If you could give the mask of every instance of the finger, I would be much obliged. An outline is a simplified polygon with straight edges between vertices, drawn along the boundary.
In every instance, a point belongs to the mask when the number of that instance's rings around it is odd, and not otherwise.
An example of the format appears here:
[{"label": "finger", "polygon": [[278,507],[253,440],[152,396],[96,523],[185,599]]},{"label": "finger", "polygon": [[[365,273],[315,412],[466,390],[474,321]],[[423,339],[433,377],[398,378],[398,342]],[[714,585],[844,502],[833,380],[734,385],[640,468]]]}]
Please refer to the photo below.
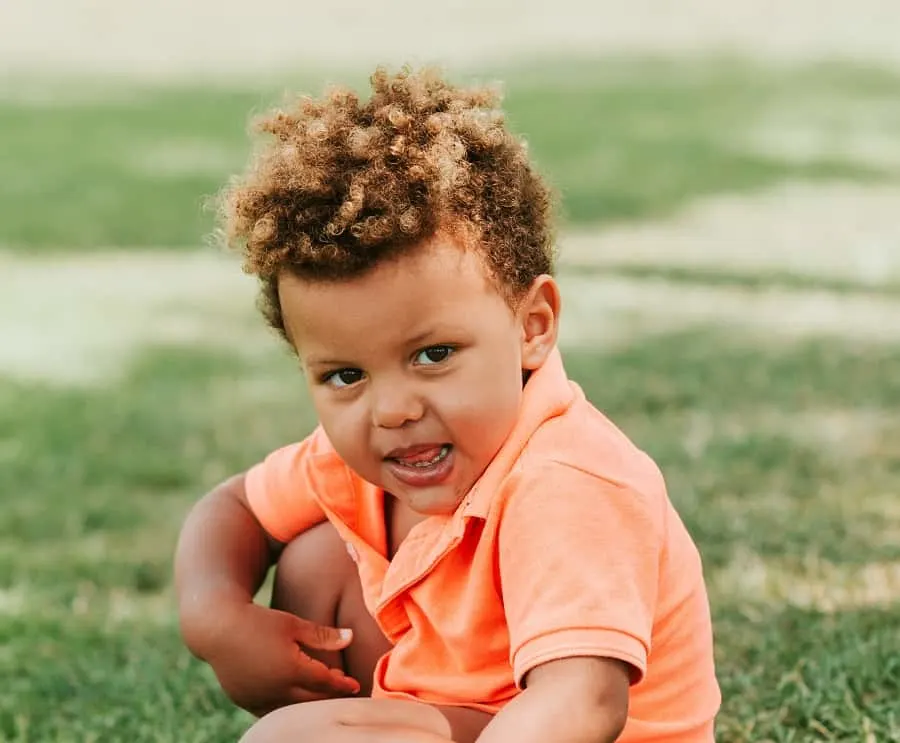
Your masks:
[{"label": "finger", "polygon": [[359,682],[347,675],[341,669],[330,668],[320,661],[309,656],[297,645],[296,665],[298,677],[296,683],[301,686],[312,691],[332,695],[345,695],[358,693],[360,689]]},{"label": "finger", "polygon": [[296,627],[296,639],[305,646],[313,649],[324,650],[343,650],[352,642],[353,636],[352,630],[345,628],[337,628],[321,625],[297,618]]},{"label": "finger", "polygon": [[331,680],[336,690],[343,695],[353,695],[359,693],[361,687],[358,680],[348,675],[340,669],[330,668]]}]

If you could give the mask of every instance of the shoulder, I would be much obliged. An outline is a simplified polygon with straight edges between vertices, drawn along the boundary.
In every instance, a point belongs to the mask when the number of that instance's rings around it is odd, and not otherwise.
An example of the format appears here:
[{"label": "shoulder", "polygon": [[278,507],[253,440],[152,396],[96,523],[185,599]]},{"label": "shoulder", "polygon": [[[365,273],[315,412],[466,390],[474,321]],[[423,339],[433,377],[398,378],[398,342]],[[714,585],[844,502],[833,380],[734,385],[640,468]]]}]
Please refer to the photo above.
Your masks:
[{"label": "shoulder", "polygon": [[319,491],[324,487],[339,485],[346,485],[353,474],[336,452],[323,428],[319,426],[301,440],[281,447],[271,452],[251,470],[257,477],[264,475],[268,481],[290,489],[305,486],[312,486],[314,491]]},{"label": "shoulder", "polygon": [[546,421],[532,436],[499,491],[491,509],[498,520],[521,508],[546,510],[550,523],[582,518],[616,509],[638,512],[650,528],[661,535],[669,505],[664,479],[657,464],[604,415],[582,397],[574,403],[566,413]]}]

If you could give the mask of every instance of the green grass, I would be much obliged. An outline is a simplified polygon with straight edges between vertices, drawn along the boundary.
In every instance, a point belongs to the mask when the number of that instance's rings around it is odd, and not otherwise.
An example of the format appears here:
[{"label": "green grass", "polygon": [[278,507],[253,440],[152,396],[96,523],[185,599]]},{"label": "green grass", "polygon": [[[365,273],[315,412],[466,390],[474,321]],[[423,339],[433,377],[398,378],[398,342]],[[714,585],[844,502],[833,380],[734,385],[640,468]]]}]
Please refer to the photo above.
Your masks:
[{"label": "green grass", "polygon": [[[851,569],[876,561],[900,560],[900,511],[891,504],[900,485],[900,351],[817,342],[762,347],[708,330],[647,339],[615,353],[567,352],[567,367],[592,399],[658,460],[667,475],[672,495],[707,560],[717,632],[719,672],[726,698],[720,724],[724,741],[864,740],[867,729],[879,740],[896,740],[900,640],[895,631],[896,602],[882,609],[848,609],[831,614],[788,606],[735,589],[716,592],[717,575],[750,554],[795,571],[801,581],[812,559]],[[289,358],[276,353],[252,362],[194,351],[159,349],[147,352],[122,382],[95,390],[61,390],[9,381],[0,383],[2,407],[0,491],[9,494],[0,513],[0,588],[10,608],[0,614],[2,674],[13,682],[0,697],[0,740],[47,742],[115,739],[205,741],[232,741],[247,718],[227,707],[207,669],[190,659],[178,641],[171,593],[170,558],[180,519],[193,500],[214,482],[254,461],[271,448],[303,435],[314,423]],[[885,413],[883,436],[837,454],[788,425],[795,418],[836,411]],[[702,446],[695,443],[697,427],[707,429]]]},{"label": "green grass", "polygon": [[[561,194],[565,219],[575,223],[604,223],[663,215],[707,194],[758,190],[787,179],[896,180],[898,168],[889,161],[874,164],[846,155],[818,155],[800,161],[764,152],[752,142],[751,135],[773,117],[788,118],[793,125],[838,143],[877,123],[899,151],[900,77],[875,70],[822,66],[794,69],[764,69],[725,59],[703,64],[666,61],[586,60],[501,70],[511,126],[528,137],[535,160]],[[244,162],[249,146],[245,131],[248,115],[278,102],[282,91],[269,84],[258,89],[120,87],[93,85],[80,102],[71,89],[31,96],[0,95],[0,174],[0,245],[35,250],[130,246],[177,247],[197,245],[211,229],[213,216],[203,205]],[[283,88],[319,92],[322,73],[304,73]]]},{"label": "green grass", "polygon": [[[762,340],[725,330],[702,329],[656,337],[642,335],[617,351],[567,350],[567,368],[594,401],[663,467],[671,494],[704,555],[714,612],[719,675],[726,698],[718,726],[724,742],[900,741],[900,638],[896,630],[900,597],[887,589],[863,603],[846,600],[862,582],[862,570],[900,564],[900,347],[828,340]],[[159,347],[146,350],[119,380],[81,389],[0,377],[0,741],[15,743],[235,741],[250,719],[223,699],[208,668],[191,658],[178,639],[171,582],[171,557],[180,522],[191,503],[213,484],[311,429],[314,420],[292,361],[273,347],[271,355]],[[827,152],[800,160],[761,153],[751,142],[757,129],[781,121],[838,144],[877,129],[900,149],[900,76],[840,65],[768,70],[732,61],[584,60],[504,70],[510,118],[562,194],[570,221],[607,223],[663,215],[707,194],[763,189],[785,179],[897,180],[896,159],[877,163]],[[104,246],[182,248],[198,244],[212,223],[200,206],[247,155],[246,116],[278,99],[273,85],[259,90],[92,86],[80,91],[51,84],[29,96],[0,94],[0,245],[25,252],[83,251]],[[632,277],[758,289],[813,289],[840,294],[894,296],[897,288],[774,273],[751,276],[654,266],[611,268]],[[321,76],[307,72],[302,88]]]},{"label": "green grass", "polygon": [[746,612],[722,610],[717,613],[718,653],[727,672],[722,676],[723,693],[730,701],[717,729],[721,741],[900,741],[900,713],[896,701],[900,693],[900,643],[896,637],[896,610],[855,610],[829,615],[807,610],[789,609],[781,611],[767,611],[765,621]]},{"label": "green grass", "polygon": [[[142,622],[124,623],[111,630],[98,625],[96,618],[67,617],[52,619],[36,618],[4,620],[0,625],[0,644],[12,648],[4,653],[4,693],[0,698],[0,739],[12,743],[27,741],[60,741],[84,743],[127,740],[166,743],[173,741],[236,741],[247,726],[248,716],[232,707],[214,688],[208,671],[184,654],[171,626],[156,627]],[[29,652],[16,652],[26,646]]]}]

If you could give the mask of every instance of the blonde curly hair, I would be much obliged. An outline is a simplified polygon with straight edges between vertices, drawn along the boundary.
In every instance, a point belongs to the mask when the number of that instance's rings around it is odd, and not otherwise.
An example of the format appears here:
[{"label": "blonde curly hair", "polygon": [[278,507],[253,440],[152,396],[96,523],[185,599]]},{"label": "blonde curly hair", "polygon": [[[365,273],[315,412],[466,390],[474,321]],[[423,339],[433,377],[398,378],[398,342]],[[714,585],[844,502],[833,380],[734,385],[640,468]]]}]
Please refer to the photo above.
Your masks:
[{"label": "blonde curly hair", "polygon": [[380,67],[370,78],[372,96],[364,103],[350,89],[333,89],[321,100],[303,97],[289,110],[276,110],[256,121],[256,130],[271,136],[253,158],[247,172],[224,189],[221,200],[222,231],[228,245],[243,251],[245,271],[260,277],[260,308],[270,325],[285,336],[278,294],[278,277],[284,270],[311,281],[349,279],[424,243],[440,231],[474,239],[499,290],[513,304],[540,274],[553,273],[552,194],[528,161],[525,144],[507,131],[496,93],[488,89],[463,89],[450,85],[432,68],[415,73],[406,67],[393,76]]}]

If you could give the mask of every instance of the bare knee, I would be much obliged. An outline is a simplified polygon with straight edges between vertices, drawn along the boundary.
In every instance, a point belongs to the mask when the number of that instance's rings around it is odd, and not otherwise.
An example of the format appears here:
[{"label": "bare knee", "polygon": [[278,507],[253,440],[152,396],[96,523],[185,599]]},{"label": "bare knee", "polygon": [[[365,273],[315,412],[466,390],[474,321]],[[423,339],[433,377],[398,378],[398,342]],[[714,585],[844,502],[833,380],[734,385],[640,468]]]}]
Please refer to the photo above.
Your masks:
[{"label": "bare knee", "polygon": [[354,640],[343,652],[306,649],[306,653],[331,667],[340,668],[360,683],[360,696],[369,696],[372,690],[375,665],[380,657],[390,649],[390,645],[365,606],[357,567],[348,554],[346,544],[331,524],[326,522],[301,534],[285,547],[276,569],[272,606],[321,625],[352,629]]},{"label": "bare knee", "polygon": [[332,625],[335,621],[341,596],[349,580],[355,577],[356,569],[346,550],[345,544],[331,524],[324,522],[300,534],[285,547],[276,567],[272,598],[272,607],[292,613],[320,624]]},{"label": "bare knee", "polygon": [[[403,700],[348,699],[313,702],[281,708],[262,718],[245,734],[239,743],[285,743],[296,740],[307,740],[313,743],[324,743],[336,733],[343,733],[340,738],[345,740],[347,730],[356,730],[353,740],[368,740],[375,731],[379,740],[394,738],[408,740],[414,735],[416,740],[451,743],[452,725],[441,711],[427,704]],[[474,739],[464,739],[466,743],[474,743]]]},{"label": "bare knee", "polygon": [[316,741],[329,721],[322,713],[328,711],[321,707],[322,702],[307,702],[307,703],[288,706],[271,712],[260,719],[243,735],[238,743],[288,743],[295,740],[303,740]]}]

